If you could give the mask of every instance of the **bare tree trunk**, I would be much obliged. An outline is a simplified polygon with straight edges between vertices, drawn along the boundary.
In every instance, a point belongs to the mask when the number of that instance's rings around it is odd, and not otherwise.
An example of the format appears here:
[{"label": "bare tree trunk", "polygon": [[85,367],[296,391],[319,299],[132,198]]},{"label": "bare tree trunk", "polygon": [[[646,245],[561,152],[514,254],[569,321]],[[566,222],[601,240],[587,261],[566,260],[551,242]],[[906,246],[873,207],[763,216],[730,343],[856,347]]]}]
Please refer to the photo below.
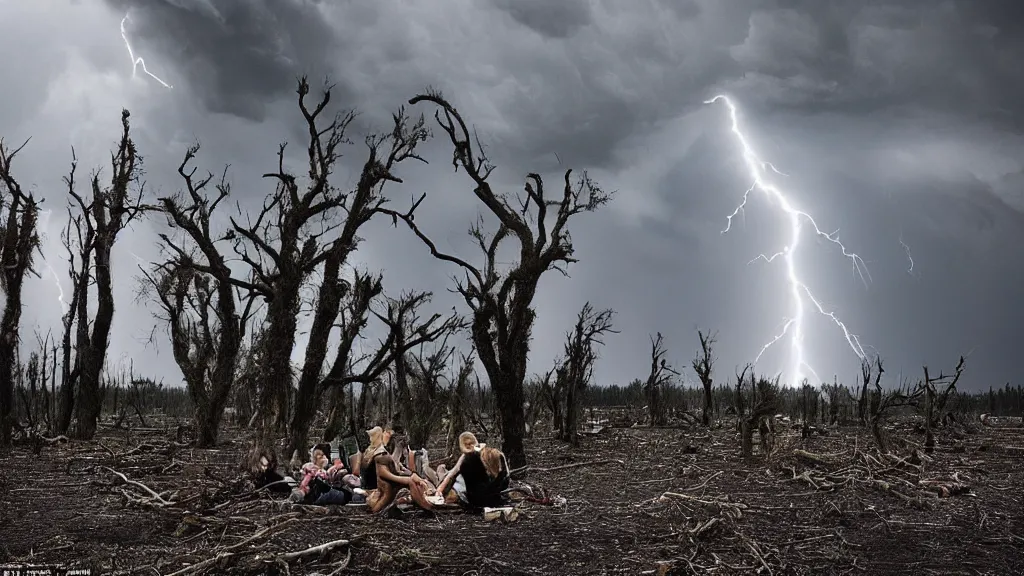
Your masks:
[{"label": "bare tree trunk", "polygon": [[712,373],[715,360],[713,353],[713,348],[716,341],[716,335],[698,330],[698,334],[701,348],[696,354],[692,362],[692,366],[704,389],[704,403],[702,413],[702,424],[706,427],[710,427],[711,423],[713,378]]},{"label": "bare tree trunk", "polygon": [[48,407],[49,417],[49,429],[48,431],[51,436],[57,434],[56,429],[57,407],[56,386],[57,347],[54,342],[51,354],[52,361],[51,362],[50,388],[49,403]]},{"label": "bare tree trunk", "polygon": [[568,442],[573,446],[578,446],[579,442],[579,416],[582,410],[579,400],[581,393],[573,383],[569,383],[566,398],[565,424],[562,431],[563,439]]},{"label": "bare tree trunk", "polygon": [[[322,395],[320,384],[322,377],[322,368],[327,355],[327,347],[329,336],[337,317],[343,295],[343,289],[338,281],[342,259],[346,253],[338,248],[341,244],[339,239],[326,258],[317,301],[317,305],[309,335],[306,354],[298,384],[294,414],[289,427],[289,452],[302,449],[308,442],[309,429],[315,418],[317,409]],[[342,361],[347,362],[347,353]]]},{"label": "bare tree trunk", "polygon": [[59,415],[56,422],[56,431],[60,434],[65,434],[69,432],[74,413],[75,385],[76,371],[72,365],[72,328],[75,316],[79,308],[78,299],[83,290],[76,280],[68,311],[64,318],[64,329],[62,341],[62,355],[61,382],[59,403]]},{"label": "bare tree trunk", "polygon": [[933,432],[935,400],[935,390],[932,384],[932,380],[929,376],[929,370],[927,366],[923,367],[925,379],[923,383],[925,406],[925,431],[926,437],[924,446],[926,454],[934,452],[935,442]]},{"label": "bare tree trunk", "polygon": [[0,251],[0,273],[6,296],[6,300],[0,324],[0,448],[10,447],[12,440],[13,429],[17,418],[15,407],[15,378],[20,322],[23,307],[22,290],[25,274],[30,270],[33,251],[38,245],[37,225],[38,205],[32,194],[25,194],[11,173],[11,160],[21,149],[9,150],[0,142],[0,179],[9,194],[6,219]]},{"label": "bare tree trunk", "polygon": [[328,396],[329,409],[328,410],[327,422],[324,435],[324,440],[332,440],[337,437],[342,435],[345,430],[349,414],[350,406],[346,406],[346,391],[352,387],[337,386],[332,389]]},{"label": "bare tree trunk", "polygon": [[76,408],[77,425],[74,436],[79,439],[90,439],[94,436],[102,408],[102,392],[100,382],[103,367],[105,362],[114,311],[114,301],[112,293],[112,283],[110,254],[114,239],[109,237],[108,241],[99,240],[95,249],[95,272],[98,301],[97,312],[92,324],[92,334],[84,340],[79,340],[79,387]]},{"label": "bare tree trunk", "polygon": [[368,429],[367,422],[367,414],[372,393],[371,388],[376,385],[372,383],[363,383],[360,388],[357,416],[356,417],[356,426],[358,430],[364,430]]},{"label": "bare tree trunk", "polygon": [[[264,433],[269,435],[276,430],[283,430],[288,418],[288,410],[287,397],[294,377],[291,367],[291,356],[294,346],[298,315],[300,310],[299,293],[300,286],[298,281],[286,282],[282,279],[277,295],[269,304],[265,321],[266,337],[263,342],[265,361],[260,389],[260,404],[263,410],[262,425]],[[295,278],[284,271],[280,278]]]}]

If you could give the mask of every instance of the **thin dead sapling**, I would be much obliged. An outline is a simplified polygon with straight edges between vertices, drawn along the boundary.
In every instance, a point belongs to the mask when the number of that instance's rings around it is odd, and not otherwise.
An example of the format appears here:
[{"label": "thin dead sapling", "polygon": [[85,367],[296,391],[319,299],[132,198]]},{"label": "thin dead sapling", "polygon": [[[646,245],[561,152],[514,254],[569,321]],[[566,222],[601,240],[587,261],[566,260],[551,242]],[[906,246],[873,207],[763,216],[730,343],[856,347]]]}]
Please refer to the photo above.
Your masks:
[{"label": "thin dead sapling", "polygon": [[564,401],[560,402],[564,409],[563,414],[564,420],[560,425],[560,439],[576,446],[579,442],[578,428],[585,391],[593,376],[594,366],[598,358],[596,347],[604,344],[603,339],[604,335],[619,332],[612,328],[612,318],[615,312],[610,309],[596,311],[590,303],[586,302],[578,314],[574,329],[566,334],[566,341],[564,347],[564,355],[556,372],[556,379],[560,381],[559,389],[564,395]]},{"label": "thin dead sapling", "polygon": [[708,333],[698,330],[698,335],[701,348],[696,354],[692,362],[692,366],[702,385],[704,393],[704,400],[702,412],[702,424],[706,427],[710,427],[711,422],[713,379],[712,375],[715,359],[713,353],[713,348],[717,338],[716,334]]},{"label": "thin dead sapling", "polygon": [[681,374],[669,364],[664,357],[667,353],[664,343],[662,334],[658,332],[655,337],[651,337],[651,365],[649,374],[643,385],[644,394],[647,402],[648,414],[651,426],[663,426],[667,424],[667,417],[664,402],[664,390],[670,383],[673,377],[677,377]]}]

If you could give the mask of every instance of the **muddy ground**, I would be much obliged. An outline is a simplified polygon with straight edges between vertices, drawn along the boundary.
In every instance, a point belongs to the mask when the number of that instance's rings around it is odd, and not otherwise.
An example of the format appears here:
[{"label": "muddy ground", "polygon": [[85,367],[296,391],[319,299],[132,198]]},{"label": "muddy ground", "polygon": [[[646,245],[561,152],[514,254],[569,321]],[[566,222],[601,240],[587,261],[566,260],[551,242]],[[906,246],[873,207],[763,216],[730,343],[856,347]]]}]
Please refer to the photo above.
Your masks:
[{"label": "muddy ground", "polygon": [[[281,573],[300,574],[777,574],[1024,574],[1024,428],[1017,426],[943,429],[934,453],[919,451],[923,437],[908,424],[890,430],[896,457],[878,454],[865,430],[854,427],[829,430],[827,435],[802,439],[798,429],[781,431],[770,458],[741,459],[732,425],[713,430],[614,428],[584,438],[576,451],[549,440],[533,439],[528,445],[531,462],[526,481],[567,499],[563,507],[524,503],[516,522],[485,522],[480,516],[459,512],[408,511],[398,518],[371,517],[360,508],[293,507],[262,494],[241,494],[237,464],[247,445],[243,439],[226,442],[214,451],[176,445],[174,429],[103,430],[95,442],[43,446],[38,455],[27,445],[0,460],[0,562],[89,566],[95,573],[179,574]],[[123,483],[108,467],[162,494],[163,506],[140,486]],[[284,556],[338,540],[347,540],[324,553]]]}]

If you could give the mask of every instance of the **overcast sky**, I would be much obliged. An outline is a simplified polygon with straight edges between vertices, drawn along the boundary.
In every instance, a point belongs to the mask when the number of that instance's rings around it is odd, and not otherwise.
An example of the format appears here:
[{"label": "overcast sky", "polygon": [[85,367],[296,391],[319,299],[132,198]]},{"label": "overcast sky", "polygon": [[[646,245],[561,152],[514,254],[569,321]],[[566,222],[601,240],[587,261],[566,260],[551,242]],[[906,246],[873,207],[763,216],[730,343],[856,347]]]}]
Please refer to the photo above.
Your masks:
[{"label": "overcast sky", "polygon": [[[596,372],[599,383],[624,383],[647,374],[651,333],[664,333],[670,358],[690,378],[698,327],[719,332],[717,380],[730,377],[794,316],[784,260],[750,262],[759,254],[780,252],[788,243],[789,221],[779,205],[757,190],[727,235],[720,231],[752,182],[724,105],[702,103],[720,92],[735,98],[742,128],[760,157],[780,170],[771,182],[865,262],[872,280],[864,285],[835,245],[805,233],[794,258],[795,270],[828,312],[836,314],[869,352],[882,354],[890,375],[952,368],[958,354],[971,352],[964,382],[977,389],[1019,380],[1024,283],[1024,76],[1017,69],[1024,50],[1024,4],[998,0],[557,0],[334,1],[320,0],[0,0],[0,134],[11,144],[33,137],[16,164],[16,175],[54,210],[47,223],[41,279],[28,280],[23,327],[59,330],[60,292],[70,290],[59,236],[67,200],[61,184],[75,146],[81,169],[105,166],[119,130],[119,110],[129,107],[150,195],[174,192],[180,185],[174,171],[189,143],[202,141],[199,166],[217,172],[229,163],[234,197],[244,208],[260,202],[272,186],[258,177],[273,168],[278,142],[289,140],[302,155],[302,120],[295,103],[295,77],[303,73],[337,82],[333,103],[361,112],[351,135],[357,144],[368,131],[387,128],[390,113],[428,85],[441,90],[477,128],[498,168],[493,184],[514,192],[527,172],[541,172],[556,186],[563,167],[586,169],[617,196],[609,207],[571,222],[579,262],[568,279],[552,272],[539,289],[531,371],[548,369],[584,300],[615,311],[619,334],[609,337]],[[115,264],[117,308],[108,363],[134,358],[137,369],[171,383],[181,382],[162,329],[148,342],[154,323],[147,306],[135,301],[137,264],[158,257],[153,240],[164,222],[139,222],[118,241]],[[445,250],[476,259],[464,233],[480,209],[465,174],[452,174],[450,147],[437,136],[423,152],[431,165],[400,167],[407,184],[386,189],[399,207],[415,194],[429,193],[416,222]],[[387,291],[433,289],[437,311],[465,305],[446,291],[455,268],[434,260],[409,232],[380,221],[366,229],[355,266],[384,271]],[[803,325],[806,360],[820,378],[852,382],[860,361],[836,325],[808,305]],[[758,371],[789,377],[793,350],[787,335],[761,357]],[[355,183],[349,166],[363,162],[365,147],[352,145],[335,182],[341,187]],[[133,66],[118,26],[126,13],[125,30],[134,52],[169,89]]]}]

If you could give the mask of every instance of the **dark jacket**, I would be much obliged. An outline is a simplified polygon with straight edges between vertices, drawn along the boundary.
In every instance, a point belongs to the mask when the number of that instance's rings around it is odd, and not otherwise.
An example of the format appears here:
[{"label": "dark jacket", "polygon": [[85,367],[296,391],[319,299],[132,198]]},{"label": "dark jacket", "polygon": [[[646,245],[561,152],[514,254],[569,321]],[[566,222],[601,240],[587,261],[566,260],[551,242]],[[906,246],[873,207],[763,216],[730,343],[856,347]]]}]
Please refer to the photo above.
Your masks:
[{"label": "dark jacket", "polygon": [[477,508],[490,507],[500,507],[505,503],[501,493],[509,487],[509,478],[506,470],[502,470],[495,479],[489,476],[478,452],[472,452],[465,456],[460,471],[466,486],[466,498],[470,506]]}]

